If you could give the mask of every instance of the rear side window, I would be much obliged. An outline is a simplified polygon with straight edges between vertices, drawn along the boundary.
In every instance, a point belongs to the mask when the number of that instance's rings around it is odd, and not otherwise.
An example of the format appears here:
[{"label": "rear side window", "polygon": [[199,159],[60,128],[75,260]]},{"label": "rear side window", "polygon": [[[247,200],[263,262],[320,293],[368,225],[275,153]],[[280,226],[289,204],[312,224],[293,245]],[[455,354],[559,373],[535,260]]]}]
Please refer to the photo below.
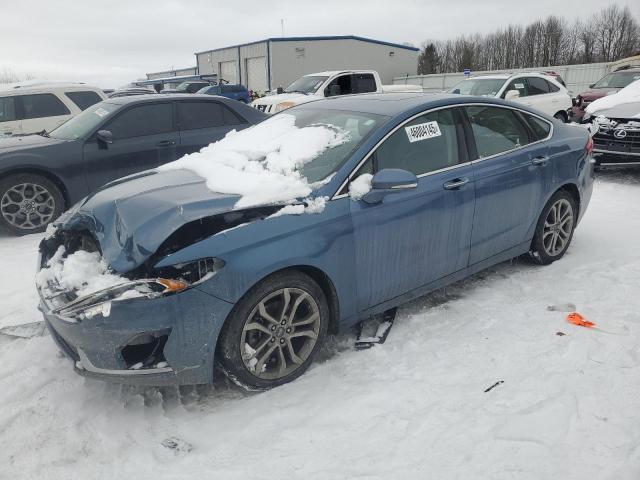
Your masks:
[{"label": "rear side window", "polygon": [[232,125],[244,123],[247,123],[246,120],[230,108],[223,105],[222,107],[223,113],[223,118],[225,125]]},{"label": "rear side window", "polygon": [[65,94],[68,98],[72,100],[75,105],[77,105],[80,110],[84,110],[93,105],[103,100],[96,92],[92,91],[74,91],[72,92],[65,92]]},{"label": "rear side window", "polygon": [[181,130],[191,130],[223,126],[225,123],[223,115],[223,110],[221,104],[217,102],[180,102],[178,105],[178,117]]},{"label": "rear side window", "polygon": [[4,122],[13,121],[17,119],[15,105],[15,101],[14,97],[0,97],[0,122]]},{"label": "rear side window", "polygon": [[529,89],[529,95],[536,95],[545,94],[549,93],[549,83],[545,80],[541,78],[537,77],[528,77],[527,81]]},{"label": "rear side window", "polygon": [[535,116],[520,112],[522,116],[527,122],[531,128],[533,132],[534,136],[533,141],[537,141],[545,139],[549,134],[551,129],[551,125],[547,122]]},{"label": "rear side window", "polygon": [[114,120],[105,126],[105,129],[112,132],[114,139],[122,139],[160,134],[169,132],[173,130],[172,105],[170,103],[155,104],[143,105],[131,108],[115,118]]},{"label": "rear side window", "polygon": [[46,93],[42,94],[22,95],[18,97],[20,102],[22,103],[22,119],[32,119],[57,116],[69,115],[70,111],[58,97],[53,94]]},{"label": "rear side window", "polygon": [[373,74],[354,74],[352,79],[353,89],[353,93],[367,93],[376,91],[376,84],[375,79]]},{"label": "rear side window", "polygon": [[479,159],[509,151],[529,143],[529,137],[526,127],[518,118],[512,109],[488,106],[474,106],[465,108],[472,127]]},{"label": "rear side window", "polygon": [[453,166],[460,162],[457,133],[454,111],[449,109],[433,112],[423,115],[402,126],[380,145],[375,154],[375,170],[379,171],[386,168],[398,168],[406,170],[418,175]]}]

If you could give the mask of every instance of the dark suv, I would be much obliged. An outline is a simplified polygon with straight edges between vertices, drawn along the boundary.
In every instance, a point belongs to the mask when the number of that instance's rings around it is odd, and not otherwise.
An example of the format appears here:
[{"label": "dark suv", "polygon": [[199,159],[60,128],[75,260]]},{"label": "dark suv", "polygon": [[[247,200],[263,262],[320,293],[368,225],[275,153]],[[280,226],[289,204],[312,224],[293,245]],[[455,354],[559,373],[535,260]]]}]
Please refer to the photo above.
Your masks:
[{"label": "dark suv", "polygon": [[632,82],[640,79],[640,67],[634,67],[632,68],[623,68],[608,74],[595,83],[590,85],[590,89],[583,92],[578,95],[575,100],[572,109],[572,119],[579,122],[584,117],[586,107],[592,102],[607,95],[616,93],[621,89],[627,86]]},{"label": "dark suv", "polygon": [[222,137],[231,130],[245,128],[263,120],[266,115],[237,101],[206,95],[168,95],[131,96],[114,98],[95,104],[49,133],[0,139],[0,226],[16,234],[24,234],[42,231],[67,208],[92,191],[118,178],[156,167],[198,150]]}]

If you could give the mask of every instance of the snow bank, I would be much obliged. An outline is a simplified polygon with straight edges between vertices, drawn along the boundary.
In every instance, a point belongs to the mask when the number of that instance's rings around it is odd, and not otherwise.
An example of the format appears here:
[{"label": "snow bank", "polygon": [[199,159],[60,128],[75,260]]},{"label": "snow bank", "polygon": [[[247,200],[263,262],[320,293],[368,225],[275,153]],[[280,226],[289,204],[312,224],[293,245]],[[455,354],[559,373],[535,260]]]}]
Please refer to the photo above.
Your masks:
[{"label": "snow bank", "polygon": [[312,192],[312,187],[300,173],[299,169],[328,149],[338,146],[348,140],[349,133],[335,127],[324,125],[316,125],[300,128],[295,125],[295,117],[287,114],[281,114],[246,130],[229,132],[223,139],[204,148],[200,151],[186,156],[174,162],[161,166],[159,170],[189,169],[205,179],[209,190],[221,193],[242,195],[234,207],[241,208],[263,204],[286,203],[295,199],[307,197]]},{"label": "snow bank", "polygon": [[76,291],[77,295],[81,297],[98,291],[107,288],[121,284],[125,281],[122,277],[113,274],[108,271],[108,267],[97,252],[90,253],[80,250],[64,258],[65,249],[62,245],[47,263],[47,267],[39,271],[36,276],[37,285],[44,286],[51,281],[57,282],[63,289]]},{"label": "snow bank", "polygon": [[373,175],[366,173],[368,174],[363,174],[350,183],[349,188],[349,196],[354,200],[359,200],[367,193],[371,190],[371,186]]},{"label": "snow bank", "polygon": [[[606,96],[596,100],[587,106],[585,110],[587,114],[592,114],[595,112],[615,107],[627,103],[640,101],[640,80],[638,80],[633,82],[626,87],[622,89],[615,94]],[[634,116],[640,117],[640,112]]]}]

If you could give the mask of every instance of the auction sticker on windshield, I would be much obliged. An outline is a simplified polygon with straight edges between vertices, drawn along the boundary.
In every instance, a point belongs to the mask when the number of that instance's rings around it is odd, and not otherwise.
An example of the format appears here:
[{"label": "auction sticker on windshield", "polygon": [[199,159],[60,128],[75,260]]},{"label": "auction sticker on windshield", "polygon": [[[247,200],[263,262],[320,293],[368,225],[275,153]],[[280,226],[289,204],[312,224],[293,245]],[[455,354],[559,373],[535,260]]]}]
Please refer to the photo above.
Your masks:
[{"label": "auction sticker on windshield", "polygon": [[405,128],[408,138],[411,143],[435,137],[441,136],[441,132],[437,121],[428,122],[414,125]]}]

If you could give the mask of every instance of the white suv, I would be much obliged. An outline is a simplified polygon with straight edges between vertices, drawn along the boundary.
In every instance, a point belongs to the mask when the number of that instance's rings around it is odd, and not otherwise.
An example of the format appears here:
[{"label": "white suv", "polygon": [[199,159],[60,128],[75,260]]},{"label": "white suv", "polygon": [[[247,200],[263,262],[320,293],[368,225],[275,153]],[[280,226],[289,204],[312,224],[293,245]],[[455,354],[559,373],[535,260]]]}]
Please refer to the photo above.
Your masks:
[{"label": "white suv", "polygon": [[0,86],[0,136],[37,133],[44,130],[50,131],[92,105],[106,99],[104,92],[99,88],[77,83],[26,83],[16,85]]},{"label": "white suv", "polygon": [[550,76],[537,73],[525,72],[518,74],[506,74],[484,75],[463,80],[450,89],[449,93],[496,97],[514,101],[537,109],[566,123],[569,119],[568,112],[572,106],[572,100],[566,88]]}]

